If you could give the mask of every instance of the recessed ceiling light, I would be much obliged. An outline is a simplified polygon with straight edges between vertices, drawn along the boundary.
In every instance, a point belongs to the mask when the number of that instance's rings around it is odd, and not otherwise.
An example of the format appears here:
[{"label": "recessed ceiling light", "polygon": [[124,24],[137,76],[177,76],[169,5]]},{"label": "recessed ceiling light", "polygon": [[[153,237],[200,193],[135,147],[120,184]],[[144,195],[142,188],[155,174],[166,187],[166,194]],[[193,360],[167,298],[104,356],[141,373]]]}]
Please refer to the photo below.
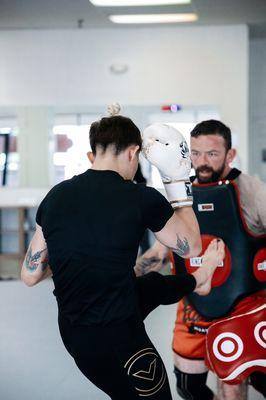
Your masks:
[{"label": "recessed ceiling light", "polygon": [[191,3],[191,0],[90,0],[90,2],[96,6],[103,6],[107,7],[120,6],[151,6],[162,5],[183,4],[187,4]]},{"label": "recessed ceiling light", "polygon": [[189,13],[185,14],[153,14],[119,15],[112,15],[108,17],[113,23],[124,24],[141,24],[164,23],[175,23],[192,22],[198,19],[197,15],[193,13]]}]

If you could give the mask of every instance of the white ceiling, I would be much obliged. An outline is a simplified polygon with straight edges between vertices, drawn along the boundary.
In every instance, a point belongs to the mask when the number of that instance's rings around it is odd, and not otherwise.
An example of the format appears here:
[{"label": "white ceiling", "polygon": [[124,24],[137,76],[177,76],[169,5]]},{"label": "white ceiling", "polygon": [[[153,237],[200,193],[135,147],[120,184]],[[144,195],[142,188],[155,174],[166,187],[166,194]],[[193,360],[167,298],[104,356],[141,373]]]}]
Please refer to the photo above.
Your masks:
[{"label": "white ceiling", "polygon": [[87,29],[90,28],[116,28],[116,25],[108,20],[108,15],[115,13],[121,14],[130,13],[151,13],[192,12],[196,12],[199,18],[197,22],[191,23],[189,25],[216,25],[249,24],[252,37],[266,37],[266,0],[193,0],[192,4],[186,5],[147,7],[117,7],[113,8],[107,7],[96,7],[91,4],[89,0],[0,0],[0,29],[74,29],[80,27]]}]

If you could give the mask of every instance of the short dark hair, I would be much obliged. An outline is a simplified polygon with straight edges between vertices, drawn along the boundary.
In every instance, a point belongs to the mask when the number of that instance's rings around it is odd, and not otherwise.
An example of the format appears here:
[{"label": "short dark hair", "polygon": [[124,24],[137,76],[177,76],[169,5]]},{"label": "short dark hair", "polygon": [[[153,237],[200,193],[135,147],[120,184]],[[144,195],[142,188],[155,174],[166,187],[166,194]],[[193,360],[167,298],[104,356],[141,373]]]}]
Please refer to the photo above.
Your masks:
[{"label": "short dark hair", "polygon": [[197,137],[203,135],[218,135],[223,137],[225,141],[225,146],[227,152],[232,146],[231,129],[228,127],[220,121],[216,120],[207,120],[201,122],[197,124],[191,132],[191,137]]},{"label": "short dark hair", "polygon": [[115,150],[115,154],[117,155],[131,145],[138,145],[141,150],[142,142],[141,135],[138,127],[134,124],[132,120],[126,117],[118,115],[120,116],[116,116],[104,117],[100,120],[95,122],[91,124],[89,135],[90,139],[90,143],[93,154],[96,154],[96,147],[100,147],[104,153],[109,145],[113,145]]}]

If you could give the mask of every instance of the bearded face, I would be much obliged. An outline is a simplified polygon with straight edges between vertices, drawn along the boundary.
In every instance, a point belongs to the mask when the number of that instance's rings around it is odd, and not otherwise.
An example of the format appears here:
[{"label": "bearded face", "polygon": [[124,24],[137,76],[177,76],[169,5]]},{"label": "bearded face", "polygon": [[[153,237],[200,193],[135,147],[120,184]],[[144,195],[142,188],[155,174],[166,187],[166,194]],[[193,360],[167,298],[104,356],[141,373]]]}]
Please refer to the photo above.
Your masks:
[{"label": "bearded face", "polygon": [[203,165],[195,169],[195,173],[198,181],[200,183],[209,183],[216,182],[220,180],[223,174],[225,167],[225,160],[220,167],[215,170],[214,168],[207,165]]},{"label": "bearded face", "polygon": [[224,139],[223,137],[213,134],[215,135],[201,135],[197,137],[191,137],[191,159],[193,167],[195,170],[196,176],[199,183],[207,183],[216,182],[221,179],[227,174],[229,169],[230,169],[229,164],[228,152],[226,151]]}]

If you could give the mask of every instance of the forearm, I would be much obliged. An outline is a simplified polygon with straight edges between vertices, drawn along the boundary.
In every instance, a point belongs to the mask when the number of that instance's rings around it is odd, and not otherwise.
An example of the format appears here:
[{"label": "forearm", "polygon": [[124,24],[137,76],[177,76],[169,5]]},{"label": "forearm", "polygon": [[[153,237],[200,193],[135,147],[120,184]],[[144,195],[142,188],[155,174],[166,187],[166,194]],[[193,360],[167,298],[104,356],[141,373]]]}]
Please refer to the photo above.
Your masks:
[{"label": "forearm", "polygon": [[52,272],[49,266],[48,266],[44,272],[44,273],[38,276],[27,274],[27,271],[26,273],[21,272],[21,277],[23,281],[26,285],[30,287],[35,285],[49,277],[52,276]]},{"label": "forearm", "polygon": [[181,257],[186,258],[190,258],[196,256],[200,253],[202,248],[201,244],[201,240],[199,228],[193,209],[190,207],[182,207],[182,208],[175,210],[174,214],[169,220],[161,231],[155,233],[156,238],[164,245],[166,246]]},{"label": "forearm", "polygon": [[136,264],[134,268],[135,273],[137,277],[146,274],[151,271],[158,271],[162,270],[166,266],[168,257],[169,249],[158,241],[156,240],[152,247],[150,248],[142,255],[136,260]]},{"label": "forearm", "polygon": [[189,257],[193,256],[197,256],[201,251],[202,247],[200,232],[199,225],[197,219],[193,210],[192,207],[183,207],[175,209],[175,214],[187,229],[186,233],[189,239],[190,254]]},{"label": "forearm", "polygon": [[48,253],[47,246],[42,233],[41,229],[38,225],[35,233],[30,244],[21,268],[21,278],[24,283],[29,286],[33,286],[50,275],[51,275],[51,271],[48,264]]},{"label": "forearm", "polygon": [[42,260],[38,262],[34,261],[32,261],[32,255],[30,249],[29,249],[24,260],[21,270],[21,278],[24,283],[28,286],[33,286],[45,279],[52,274],[51,269],[50,269],[48,264],[48,260]]}]

